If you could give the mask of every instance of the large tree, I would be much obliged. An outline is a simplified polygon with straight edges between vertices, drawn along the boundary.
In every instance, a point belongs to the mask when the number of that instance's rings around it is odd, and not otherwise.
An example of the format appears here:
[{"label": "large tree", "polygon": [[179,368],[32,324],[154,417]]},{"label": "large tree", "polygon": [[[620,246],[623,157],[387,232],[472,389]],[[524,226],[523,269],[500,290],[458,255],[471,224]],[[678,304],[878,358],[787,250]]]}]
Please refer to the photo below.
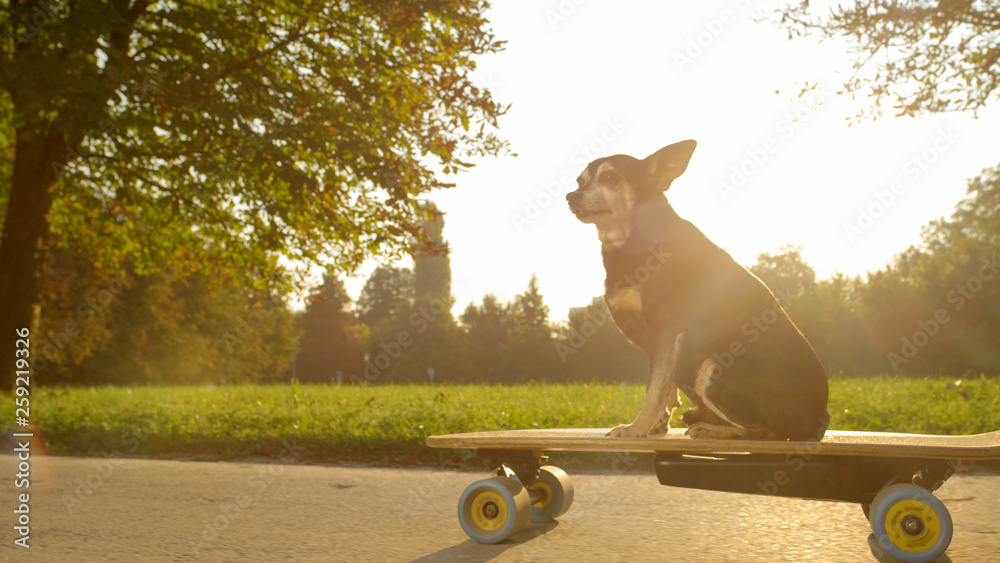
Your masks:
[{"label": "large tree", "polygon": [[503,48],[487,27],[484,0],[305,1],[112,0],[104,1],[23,0],[3,2],[0,15],[0,138],[10,137],[14,147],[8,182],[1,184],[6,204],[0,263],[0,389],[12,384],[15,328],[37,327],[44,260],[51,233],[65,244],[89,250],[93,261],[106,271],[119,271],[127,259],[140,274],[170,263],[176,268],[245,274],[263,286],[287,282],[287,264],[317,263],[350,271],[370,255],[404,255],[430,243],[421,223],[437,210],[424,208],[417,199],[432,188],[444,186],[443,176],[468,168],[470,156],[502,153],[506,145],[491,132],[504,109],[469,79],[477,57]]},{"label": "large tree", "polygon": [[788,29],[790,37],[815,34],[823,38],[844,38],[856,47],[855,72],[843,83],[843,92],[873,96],[875,114],[890,102],[896,115],[913,115],[925,112],[977,110],[998,96],[1000,82],[1000,42],[996,39],[1000,28],[1000,9],[994,1],[953,0],[866,0],[853,3],[824,3],[801,0],[778,11],[776,22]]}]

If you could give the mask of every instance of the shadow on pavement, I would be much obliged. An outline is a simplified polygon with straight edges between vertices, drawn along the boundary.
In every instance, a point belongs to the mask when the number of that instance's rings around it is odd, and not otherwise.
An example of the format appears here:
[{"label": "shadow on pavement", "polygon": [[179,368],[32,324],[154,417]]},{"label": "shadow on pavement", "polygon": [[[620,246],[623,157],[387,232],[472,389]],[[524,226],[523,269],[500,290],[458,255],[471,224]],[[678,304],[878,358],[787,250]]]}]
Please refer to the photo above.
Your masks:
[{"label": "shadow on pavement", "polygon": [[481,544],[470,539],[459,544],[422,557],[413,561],[412,563],[422,563],[455,561],[472,562],[486,562],[492,560],[513,547],[527,543],[544,535],[558,526],[558,520],[544,523],[531,523],[526,529],[503,541],[496,544]]}]

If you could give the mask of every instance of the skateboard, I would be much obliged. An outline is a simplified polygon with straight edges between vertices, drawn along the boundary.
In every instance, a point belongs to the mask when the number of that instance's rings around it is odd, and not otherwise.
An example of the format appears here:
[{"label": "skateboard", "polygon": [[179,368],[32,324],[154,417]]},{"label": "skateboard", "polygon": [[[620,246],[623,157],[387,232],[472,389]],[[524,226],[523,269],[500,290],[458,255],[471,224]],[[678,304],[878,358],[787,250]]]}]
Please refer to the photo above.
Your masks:
[{"label": "skateboard", "polygon": [[932,494],[968,460],[1000,460],[1000,432],[961,436],[829,431],[820,442],[725,440],[695,440],[684,435],[684,429],[672,429],[665,435],[643,438],[610,438],[604,429],[562,429],[554,430],[517,430],[429,436],[426,445],[436,448],[474,449],[495,476],[471,484],[462,494],[457,505],[460,524],[470,538],[481,543],[497,543],[526,528],[529,522],[547,522],[565,513],[573,502],[574,487],[567,473],[547,463],[546,451],[654,453],[654,470],[661,485],[729,492],[860,503],[881,548],[904,563],[930,562],[946,550],[953,536],[953,522],[943,503]]}]

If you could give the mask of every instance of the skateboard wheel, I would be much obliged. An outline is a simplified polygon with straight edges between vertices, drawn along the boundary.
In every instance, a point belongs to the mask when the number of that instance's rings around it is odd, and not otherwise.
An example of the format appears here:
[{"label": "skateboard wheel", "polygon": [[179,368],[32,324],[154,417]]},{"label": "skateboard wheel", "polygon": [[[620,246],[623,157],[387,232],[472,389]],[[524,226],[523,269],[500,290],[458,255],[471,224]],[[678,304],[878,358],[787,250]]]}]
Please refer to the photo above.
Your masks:
[{"label": "skateboard wheel", "polygon": [[538,477],[528,488],[541,498],[531,505],[530,516],[531,522],[547,522],[559,517],[567,511],[573,502],[574,490],[572,483],[568,475],[558,467],[552,466],[541,466]]},{"label": "skateboard wheel", "polygon": [[531,511],[529,495],[521,483],[515,479],[503,476],[498,476],[475,482],[465,489],[460,498],[458,505],[458,517],[463,529],[471,539],[481,543],[490,544],[497,543],[528,526]]},{"label": "skateboard wheel", "polygon": [[932,561],[944,552],[951,542],[953,531],[952,520],[944,504],[928,491],[911,484],[896,484],[885,488],[875,497],[870,509],[872,530],[881,548],[894,557],[906,563],[922,563]]}]

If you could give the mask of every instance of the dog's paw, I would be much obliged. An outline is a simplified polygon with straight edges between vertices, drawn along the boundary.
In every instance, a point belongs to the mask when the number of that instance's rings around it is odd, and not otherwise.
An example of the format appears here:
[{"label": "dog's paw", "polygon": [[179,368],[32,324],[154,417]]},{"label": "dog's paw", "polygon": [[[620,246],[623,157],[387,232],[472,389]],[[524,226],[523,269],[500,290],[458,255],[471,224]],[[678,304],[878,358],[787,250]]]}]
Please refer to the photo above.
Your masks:
[{"label": "dog's paw", "polygon": [[750,428],[716,425],[705,423],[698,423],[689,427],[685,433],[693,439],[706,440],[735,440],[739,439],[750,440],[771,440],[775,439],[775,435],[772,431],[762,428]]},{"label": "dog's paw", "polygon": [[610,437],[618,438],[646,437],[646,433],[639,433],[630,425],[621,424],[611,429],[606,435]]},{"label": "dog's paw", "polygon": [[670,417],[669,413],[665,413],[660,419],[654,427],[648,432],[648,436],[652,436],[663,435],[669,433],[669,427]]},{"label": "dog's paw", "polygon": [[669,433],[669,424],[665,422],[661,421],[648,432],[647,436],[658,436],[665,435]]},{"label": "dog's paw", "polygon": [[688,427],[685,434],[693,439],[710,440],[720,438],[719,427],[705,423],[697,423]]}]

